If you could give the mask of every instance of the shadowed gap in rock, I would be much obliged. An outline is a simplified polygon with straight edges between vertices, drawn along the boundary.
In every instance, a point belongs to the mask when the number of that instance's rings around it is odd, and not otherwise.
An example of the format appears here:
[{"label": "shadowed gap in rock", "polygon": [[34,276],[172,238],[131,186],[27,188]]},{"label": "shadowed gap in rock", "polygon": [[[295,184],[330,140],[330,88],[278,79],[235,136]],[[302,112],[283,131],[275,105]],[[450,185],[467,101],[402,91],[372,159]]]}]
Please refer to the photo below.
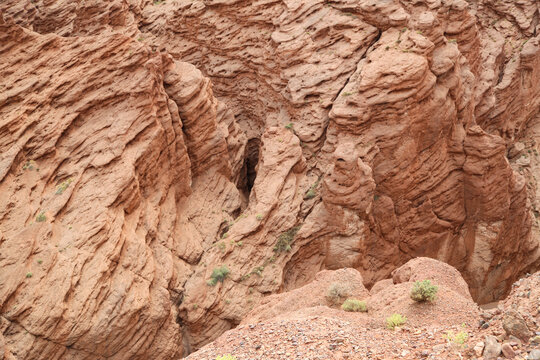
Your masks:
[{"label": "shadowed gap in rock", "polygon": [[244,165],[242,169],[242,176],[239,182],[238,187],[242,195],[244,204],[247,206],[251,190],[254,184],[257,173],[257,166],[259,159],[259,155],[260,139],[254,138],[248,141],[246,148],[244,160]]}]

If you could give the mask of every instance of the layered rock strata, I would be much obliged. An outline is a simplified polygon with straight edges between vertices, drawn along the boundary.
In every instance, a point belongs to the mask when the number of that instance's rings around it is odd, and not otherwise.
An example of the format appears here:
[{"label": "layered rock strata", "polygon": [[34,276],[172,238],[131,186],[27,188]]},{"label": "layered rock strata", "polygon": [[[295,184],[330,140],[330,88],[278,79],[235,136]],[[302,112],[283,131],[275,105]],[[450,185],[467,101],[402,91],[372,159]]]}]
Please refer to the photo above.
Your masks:
[{"label": "layered rock strata", "polygon": [[[516,141],[521,140],[540,110],[540,45],[538,5],[533,1],[388,1],[146,1],[7,1],[0,3],[0,327],[7,354],[20,358],[173,358],[196,349],[240,323],[254,306],[268,295],[302,287],[312,281],[320,270],[348,267],[359,271],[368,289],[413,257],[426,256],[447,262],[461,271],[474,299],[484,303],[504,296],[517,276],[539,266],[540,250],[535,214],[534,174],[506,158]],[[227,269],[227,274],[211,286],[214,270]]]}]

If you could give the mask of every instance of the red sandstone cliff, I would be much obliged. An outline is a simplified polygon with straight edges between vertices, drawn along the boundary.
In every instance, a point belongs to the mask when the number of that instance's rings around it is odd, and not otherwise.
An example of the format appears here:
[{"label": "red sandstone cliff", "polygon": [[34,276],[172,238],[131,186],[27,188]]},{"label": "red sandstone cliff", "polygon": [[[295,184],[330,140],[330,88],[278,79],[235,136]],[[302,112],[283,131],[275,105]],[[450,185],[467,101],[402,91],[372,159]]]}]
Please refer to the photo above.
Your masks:
[{"label": "red sandstone cliff", "polygon": [[[460,271],[476,301],[489,302],[506,294],[517,276],[540,266],[537,183],[537,124],[540,114],[540,43],[538,4],[534,1],[384,1],[353,0],[319,1],[147,1],[143,0],[7,1],[0,3],[0,333],[0,344],[18,359],[56,358],[69,359],[171,359],[198,348],[241,322],[256,304],[270,294],[296,289],[312,281],[321,269],[355,268],[368,288],[414,257],[425,256],[445,261]],[[214,269],[225,264],[231,272],[222,284],[206,285]]]}]

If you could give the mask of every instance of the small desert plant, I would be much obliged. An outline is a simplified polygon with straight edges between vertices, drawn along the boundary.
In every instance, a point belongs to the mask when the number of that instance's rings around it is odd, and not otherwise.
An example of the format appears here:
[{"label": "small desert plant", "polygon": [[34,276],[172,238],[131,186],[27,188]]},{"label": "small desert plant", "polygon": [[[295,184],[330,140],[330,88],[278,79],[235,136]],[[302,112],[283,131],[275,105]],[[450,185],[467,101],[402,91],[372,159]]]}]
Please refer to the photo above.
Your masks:
[{"label": "small desert plant", "polygon": [[285,125],[285,128],[290,130],[293,129],[293,123],[287,123],[289,124]]},{"label": "small desert plant", "polygon": [[361,301],[356,299],[347,299],[341,306],[342,310],[349,312],[367,312],[367,306],[365,301]]},{"label": "small desert plant", "polygon": [[217,245],[218,248],[223,252],[224,252],[226,248],[226,244],[223,242],[219,242]]},{"label": "small desert plant", "polygon": [[216,359],[217,360],[237,360],[237,358],[229,354],[226,355],[221,356],[217,356]]},{"label": "small desert plant", "polygon": [[45,222],[47,218],[46,219],[46,214],[45,216],[44,212],[39,213],[36,217],[36,222]]},{"label": "small desert plant", "polygon": [[469,336],[467,332],[463,331],[461,331],[456,334],[452,331],[450,330],[446,332],[446,334],[442,336],[448,341],[457,345],[462,346],[463,346],[468,339]]},{"label": "small desert plant", "polygon": [[55,194],[58,195],[62,194],[69,186],[71,184],[72,180],[73,179],[69,178],[57,186]]},{"label": "small desert plant", "polygon": [[35,161],[32,160],[28,160],[23,166],[22,170],[33,170],[36,166],[36,165]]},{"label": "small desert plant", "polygon": [[351,292],[350,287],[344,284],[335,282],[335,283],[330,284],[330,285],[327,291],[326,298],[330,303],[336,304],[340,303],[346,298],[351,295]]},{"label": "small desert plant", "polygon": [[310,188],[306,193],[304,197],[304,200],[308,200],[313,198],[316,197],[317,193],[316,190],[320,182],[320,177]]},{"label": "small desert plant", "polygon": [[394,330],[395,328],[400,326],[406,323],[407,320],[406,317],[396,313],[395,313],[390,316],[391,317],[386,318],[386,325],[388,329]]},{"label": "small desert plant", "polygon": [[40,259],[38,260],[37,261],[38,264],[42,264],[43,262],[44,261]]},{"label": "small desert plant", "polygon": [[259,276],[260,277],[262,277],[262,273],[263,273],[265,267],[263,266],[257,266],[259,267],[255,267],[251,273],[251,274],[255,274]]},{"label": "small desert plant", "polygon": [[259,221],[263,219],[263,216],[261,214],[257,214],[256,217],[257,220]]},{"label": "small desert plant", "polygon": [[214,269],[212,273],[211,278],[207,283],[207,284],[211,286],[215,286],[218,282],[223,282],[230,272],[227,266],[226,265],[222,265],[222,266],[215,268]]},{"label": "small desert plant", "polygon": [[291,250],[291,244],[296,234],[299,230],[301,226],[296,226],[284,232],[278,237],[278,241],[274,247],[274,252],[287,252]]},{"label": "small desert plant", "polygon": [[30,272],[26,273],[26,278],[30,278],[34,275]]},{"label": "small desert plant", "polygon": [[304,200],[306,200],[313,199],[316,195],[317,197],[317,186],[318,188],[320,181],[321,183],[321,178],[318,178],[313,185],[311,185],[309,189],[304,196]]},{"label": "small desert plant", "polygon": [[313,189],[309,189],[304,198],[308,200],[313,198],[317,195],[315,190]]},{"label": "small desert plant", "polygon": [[427,301],[432,302],[435,298],[438,290],[438,286],[432,285],[430,280],[424,280],[422,281],[416,281],[411,292],[410,296],[412,300],[419,302],[423,302]]}]

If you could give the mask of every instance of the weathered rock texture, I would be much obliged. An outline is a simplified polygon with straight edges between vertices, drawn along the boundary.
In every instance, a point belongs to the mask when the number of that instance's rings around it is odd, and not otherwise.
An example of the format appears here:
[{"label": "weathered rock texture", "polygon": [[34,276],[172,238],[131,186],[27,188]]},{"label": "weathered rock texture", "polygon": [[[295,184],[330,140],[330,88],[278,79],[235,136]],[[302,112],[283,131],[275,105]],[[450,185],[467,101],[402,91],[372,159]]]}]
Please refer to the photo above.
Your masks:
[{"label": "weathered rock texture", "polygon": [[[174,358],[198,348],[241,322],[258,301],[270,294],[298,288],[310,282],[321,269],[358,269],[367,288],[391,275],[392,271],[412,258],[425,255],[449,263],[461,272],[475,300],[485,303],[505,295],[518,275],[539,266],[540,250],[538,233],[534,168],[506,157],[540,113],[540,37],[537,1],[389,0],[288,0],[284,1],[210,0],[90,0],[82,1],[8,0],[0,3],[0,324],[7,351],[17,358],[113,359]],[[224,265],[230,271],[224,281],[206,285],[214,270]],[[535,151],[537,142],[526,142]]]},{"label": "weathered rock texture", "polygon": [[[415,360],[423,358],[452,359],[460,358],[461,352],[468,359],[472,358],[465,349],[469,344],[466,338],[459,352],[449,344],[441,343],[440,333],[454,332],[456,328],[477,335],[478,306],[473,301],[464,280],[456,269],[436,260],[425,258],[415,258],[394,271],[393,278],[380,281],[380,291],[367,291],[357,282],[362,278],[355,269],[325,270],[317,274],[314,281],[298,289],[267,297],[245,318],[240,326],[223,334],[215,341],[190,355],[188,359],[215,359],[217,355],[230,353],[241,359],[316,359],[320,358],[357,360],[370,358]],[[334,289],[336,285],[350,285],[350,296],[365,301],[367,305],[367,312],[346,312],[330,308],[332,302],[324,298],[328,291]],[[410,298],[410,292],[416,279],[429,279],[438,286],[437,298],[431,303],[417,303]],[[394,313],[402,314],[407,318],[402,331],[390,331],[386,329],[386,317]]]},{"label": "weathered rock texture", "polygon": [[199,224],[193,213],[203,218],[199,228],[216,233],[221,221],[206,214],[214,211],[203,202],[187,201],[203,195],[211,197],[213,206],[233,209],[239,206],[238,191],[231,181],[231,174],[245,142],[228,110],[213,97],[209,81],[192,65],[173,61],[169,56],[152,51],[132,38],[116,33],[100,36],[63,38],[54,34],[38,35],[13,24],[1,24],[0,41],[2,86],[0,184],[2,224],[0,235],[0,286],[1,328],[10,351],[19,359],[53,358],[82,359],[174,358],[182,354],[182,330],[178,323],[177,303],[182,299],[183,285],[190,274],[190,263],[195,263],[206,245],[192,228]]}]

